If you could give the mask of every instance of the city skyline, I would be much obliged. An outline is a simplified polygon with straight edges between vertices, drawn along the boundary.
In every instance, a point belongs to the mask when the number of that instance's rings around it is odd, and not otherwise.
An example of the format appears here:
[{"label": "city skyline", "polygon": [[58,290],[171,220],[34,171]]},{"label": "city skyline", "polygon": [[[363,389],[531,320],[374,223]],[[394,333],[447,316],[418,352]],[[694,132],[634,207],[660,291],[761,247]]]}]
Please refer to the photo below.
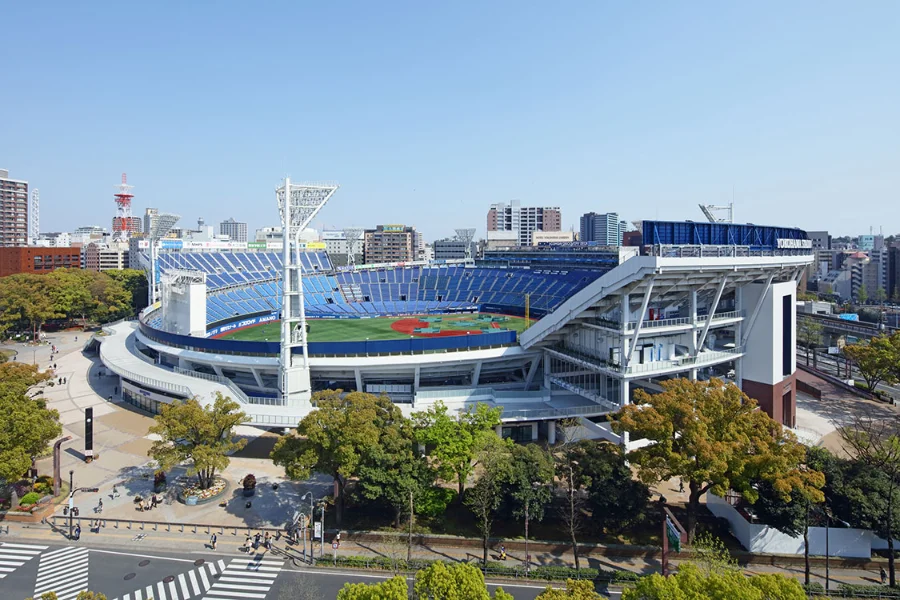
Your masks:
[{"label": "city skyline", "polygon": [[[124,170],[135,187],[135,215],[148,206],[182,215],[182,221],[217,223],[230,216],[247,222],[249,231],[277,222],[273,190],[285,174],[300,180],[336,180],[343,186],[315,224],[319,227],[400,223],[416,226],[429,240],[449,237],[457,227],[483,227],[483,213],[490,204],[518,199],[527,206],[561,206],[564,231],[576,227],[581,213],[617,212],[625,219],[702,219],[696,204],[723,204],[735,197],[737,222],[776,223],[851,235],[899,222],[896,134],[900,119],[890,99],[898,97],[900,83],[887,75],[900,54],[893,28],[900,6],[885,1],[856,6],[803,2],[794,4],[657,6],[651,13],[634,6],[579,4],[562,11],[511,3],[448,6],[286,5],[267,13],[173,5],[125,6],[86,15],[66,5],[9,7],[9,18],[30,25],[8,31],[10,47],[31,48],[7,59],[4,68],[21,92],[0,98],[8,143],[0,151],[0,165],[41,191],[43,231],[61,231],[87,224],[107,224],[114,214],[113,187]],[[317,22],[301,36],[272,36],[271,28],[278,22]]]}]

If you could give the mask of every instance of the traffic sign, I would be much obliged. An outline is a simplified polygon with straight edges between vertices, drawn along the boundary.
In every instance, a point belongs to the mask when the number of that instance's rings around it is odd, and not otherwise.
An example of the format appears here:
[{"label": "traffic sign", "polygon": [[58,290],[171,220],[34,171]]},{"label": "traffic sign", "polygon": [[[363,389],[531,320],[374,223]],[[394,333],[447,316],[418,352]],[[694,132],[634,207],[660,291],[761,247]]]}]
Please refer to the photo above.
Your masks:
[{"label": "traffic sign", "polygon": [[317,520],[314,524],[314,539],[322,539],[322,522]]},{"label": "traffic sign", "polygon": [[681,534],[668,516],[666,518],[666,530],[669,543],[673,551],[677,552],[681,552]]},{"label": "traffic sign", "polygon": [[332,543],[332,547],[335,551],[336,550],[339,548],[339,542],[335,541]]}]

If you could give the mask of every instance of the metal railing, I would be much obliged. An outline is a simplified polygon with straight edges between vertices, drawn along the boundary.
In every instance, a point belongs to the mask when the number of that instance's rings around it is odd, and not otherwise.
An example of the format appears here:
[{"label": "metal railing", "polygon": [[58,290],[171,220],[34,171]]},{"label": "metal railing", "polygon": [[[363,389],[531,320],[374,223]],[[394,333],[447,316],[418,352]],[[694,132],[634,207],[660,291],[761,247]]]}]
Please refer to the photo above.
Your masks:
[{"label": "metal railing", "polygon": [[225,377],[189,370],[178,367],[173,367],[173,371],[176,373],[225,385],[234,394],[234,398],[240,402],[246,404],[251,403],[246,393],[242,390],[232,381]]},{"label": "metal railing", "polygon": [[119,376],[157,389],[171,392],[186,398],[190,398],[194,396],[190,389],[186,386],[156,379],[135,373],[116,365],[114,361],[107,360],[103,355],[103,351],[104,345],[101,345],[100,352],[102,361],[107,369]]},{"label": "metal railing", "polygon": [[623,371],[627,374],[644,373],[658,371],[662,371],[670,369],[705,365],[732,359],[738,355],[743,354],[743,348],[732,349],[719,351],[708,351],[702,352],[696,356],[688,356],[671,360],[656,361],[640,364],[631,364]]},{"label": "metal railing", "polygon": [[[699,326],[705,324],[710,315],[698,315],[694,323],[690,317],[679,317],[667,319],[653,320],[645,319],[642,325],[642,329],[650,329],[674,326],[691,325]],[[712,318],[713,322],[724,320],[738,319],[743,317],[743,311],[716,312]],[[637,326],[638,321],[630,321],[626,323],[626,329],[633,331]]]},{"label": "metal railing", "polygon": [[248,404],[261,405],[282,406],[284,403],[282,398],[263,397],[253,396],[248,396]]}]

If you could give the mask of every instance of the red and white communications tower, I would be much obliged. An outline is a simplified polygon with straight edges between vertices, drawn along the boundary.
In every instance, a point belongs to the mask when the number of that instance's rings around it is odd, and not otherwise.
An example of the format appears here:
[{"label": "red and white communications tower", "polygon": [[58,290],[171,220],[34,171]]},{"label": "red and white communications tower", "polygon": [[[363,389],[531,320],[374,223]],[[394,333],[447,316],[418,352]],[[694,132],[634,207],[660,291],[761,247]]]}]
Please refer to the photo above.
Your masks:
[{"label": "red and white communications tower", "polygon": [[137,231],[136,219],[132,217],[131,206],[134,195],[129,192],[135,186],[127,185],[127,174],[122,172],[121,184],[117,185],[118,192],[114,195],[117,208],[117,213],[113,220],[113,240],[120,241],[124,241],[128,239],[132,231]]}]

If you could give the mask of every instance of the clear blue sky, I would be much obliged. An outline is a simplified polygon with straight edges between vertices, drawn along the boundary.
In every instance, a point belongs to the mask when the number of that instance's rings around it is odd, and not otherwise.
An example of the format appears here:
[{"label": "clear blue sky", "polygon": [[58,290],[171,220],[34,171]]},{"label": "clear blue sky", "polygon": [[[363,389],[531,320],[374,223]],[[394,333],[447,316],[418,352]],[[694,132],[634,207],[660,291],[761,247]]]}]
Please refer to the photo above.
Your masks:
[{"label": "clear blue sky", "polygon": [[42,231],[69,230],[88,223],[111,227],[113,186],[125,170],[135,188],[135,214],[150,205],[181,214],[186,224],[202,216],[211,224],[232,216],[257,228],[277,221],[273,189],[286,173],[295,179],[338,181],[342,186],[315,225],[335,227],[395,222],[417,225],[431,240],[470,225],[483,232],[489,203],[516,198],[527,204],[561,206],[566,228],[585,211],[618,211],[623,219],[703,219],[696,203],[727,203],[735,190],[738,220],[857,234],[882,225],[887,235],[900,229],[900,1],[854,2],[627,2],[583,2],[119,2],[113,3],[7,2],[2,9],[0,166],[42,190]]}]

